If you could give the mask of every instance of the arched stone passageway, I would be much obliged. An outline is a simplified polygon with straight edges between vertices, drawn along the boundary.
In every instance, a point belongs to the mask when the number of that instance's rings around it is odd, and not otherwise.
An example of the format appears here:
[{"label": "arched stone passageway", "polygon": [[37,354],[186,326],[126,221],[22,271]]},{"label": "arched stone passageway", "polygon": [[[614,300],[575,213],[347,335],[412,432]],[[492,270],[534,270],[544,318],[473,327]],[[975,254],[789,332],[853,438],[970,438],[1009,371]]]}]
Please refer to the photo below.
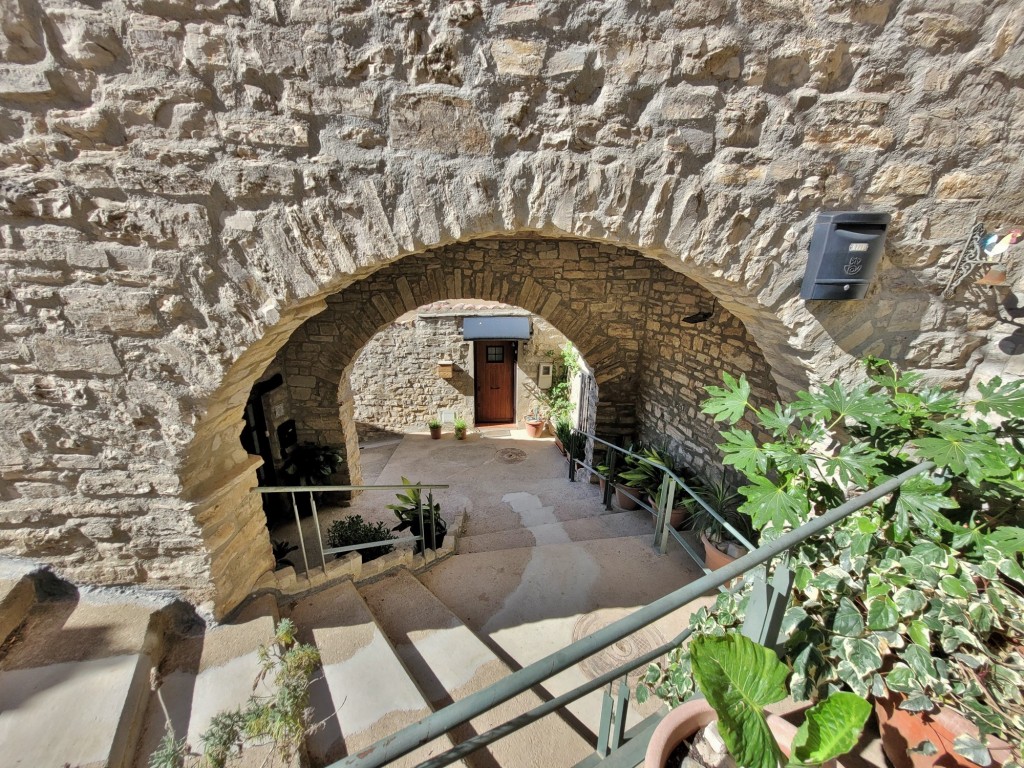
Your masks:
[{"label": "arched stone passageway", "polygon": [[[769,367],[756,342],[727,310],[717,309],[706,324],[686,324],[681,319],[712,308],[715,298],[696,283],[629,249],[571,240],[492,238],[432,250],[393,263],[326,300],[327,308],[297,329],[277,356],[274,368],[284,374],[300,439],[344,445],[353,461],[358,455],[358,439],[352,415],[352,393],[348,390],[349,372],[357,355],[376,333],[409,310],[444,299],[480,298],[518,306],[544,318],[571,340],[593,371],[599,392],[596,432],[607,439],[640,436],[665,448],[692,469],[714,472],[716,433],[711,419],[699,411],[705,385],[720,382],[721,371],[750,378],[755,401],[768,402],[776,394]],[[352,463],[353,480],[359,479],[358,463]]]},{"label": "arched stone passageway", "polygon": [[[1024,195],[1021,16],[1013,0],[860,1],[724,0],[689,4],[437,2],[215,2],[36,3],[19,0],[6,9],[0,29],[0,250],[4,265],[0,335],[0,554],[53,566],[73,582],[173,590],[219,614],[245,597],[271,552],[253,547],[263,516],[252,502],[253,463],[237,443],[241,414],[252,385],[296,330],[327,307],[327,299],[384,269],[481,238],[532,235],[630,249],[705,286],[760,345],[780,394],[850,371],[863,353],[882,354],[947,386],[964,387],[977,375],[1013,371],[1020,334],[997,314],[1000,296],[963,289],[942,295],[957,254],[975,220],[992,229],[1018,223]],[[893,215],[885,257],[865,301],[804,303],[797,297],[815,212],[828,209],[884,210]],[[662,383],[635,401],[656,414]]]}]

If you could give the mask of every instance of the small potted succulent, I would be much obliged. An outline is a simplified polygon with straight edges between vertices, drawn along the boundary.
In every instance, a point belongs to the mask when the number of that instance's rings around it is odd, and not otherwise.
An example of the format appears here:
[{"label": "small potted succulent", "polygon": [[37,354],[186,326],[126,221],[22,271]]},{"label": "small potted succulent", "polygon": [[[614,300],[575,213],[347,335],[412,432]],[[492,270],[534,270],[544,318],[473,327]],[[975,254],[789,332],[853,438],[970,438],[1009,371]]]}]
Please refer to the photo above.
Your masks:
[{"label": "small potted succulent", "polygon": [[[407,491],[396,494],[399,503],[387,506],[394,511],[400,523],[391,529],[398,532],[409,528],[413,535],[422,538],[416,543],[415,552],[420,554],[425,548],[440,549],[447,532],[447,525],[440,512],[440,504],[433,500],[432,492],[428,492],[426,500],[422,499],[421,489],[417,487],[410,487]],[[401,483],[406,486],[414,486],[404,475]],[[420,525],[420,515],[422,509],[423,529]]]},{"label": "small potted succulent", "polygon": [[428,426],[431,438],[436,440],[441,438],[442,428],[442,423],[438,417],[432,417],[428,422]]},{"label": "small potted succulent", "polygon": [[454,421],[454,434],[457,440],[463,440],[466,438],[467,430],[467,423],[463,417],[459,416]]}]

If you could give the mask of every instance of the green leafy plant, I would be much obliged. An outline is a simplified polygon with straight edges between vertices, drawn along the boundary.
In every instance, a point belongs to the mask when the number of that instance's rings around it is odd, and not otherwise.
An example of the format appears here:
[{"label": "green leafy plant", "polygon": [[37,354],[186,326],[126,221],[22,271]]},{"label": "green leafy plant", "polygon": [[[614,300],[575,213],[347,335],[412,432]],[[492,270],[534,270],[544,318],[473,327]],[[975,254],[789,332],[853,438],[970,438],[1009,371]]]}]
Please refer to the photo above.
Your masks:
[{"label": "green leafy plant", "polygon": [[620,472],[618,476],[620,480],[630,487],[640,490],[652,498],[657,499],[663,480],[665,470],[672,468],[672,459],[668,454],[652,447],[638,450],[640,458],[630,455],[625,456],[626,469]]},{"label": "green leafy plant", "polygon": [[[365,521],[359,514],[342,518],[331,523],[327,531],[327,541],[330,548],[340,547],[393,540],[395,538],[384,522],[370,523]],[[358,550],[363,562],[368,562],[389,553],[394,549],[393,545],[386,544]]]},{"label": "green leafy plant", "polygon": [[328,485],[331,478],[345,463],[344,455],[342,449],[311,442],[303,442],[292,447],[282,469],[284,475],[301,485]]},{"label": "green leafy plant", "polygon": [[[980,398],[967,405],[948,392],[924,386],[919,375],[899,372],[887,361],[867,360],[868,381],[854,387],[835,382],[816,392],[800,392],[791,405],[752,406],[748,382],[725,375],[725,387],[711,387],[703,410],[726,422],[722,445],[724,461],[746,476],[741,509],[766,541],[927,459],[937,467],[906,482],[899,491],[860,511],[790,553],[795,586],[782,628],[780,651],[793,668],[789,691],[796,700],[819,699],[840,688],[878,697],[900,694],[903,710],[930,712],[949,705],[979,727],[982,741],[960,738],[956,751],[982,765],[988,762],[985,740],[992,734],[1010,742],[1018,765],[1024,733],[1024,601],[1022,597],[1024,532],[1020,525],[1024,499],[1024,381],[993,381],[979,386]],[[686,649],[677,649],[663,666],[650,668],[644,685],[671,703],[692,693],[692,669]],[[717,633],[741,623],[749,592],[719,596],[714,607],[697,610],[691,624],[700,632]],[[756,428],[736,426],[741,418]]]},{"label": "green leafy plant", "polygon": [[466,420],[461,416],[457,416],[454,421],[454,432],[457,439],[463,439],[466,434],[468,426]]},{"label": "green leafy plant", "polygon": [[559,349],[558,354],[552,351],[548,354],[553,358],[557,356],[560,360],[554,364],[554,373],[551,387],[540,396],[542,406],[548,417],[555,421],[556,425],[561,420],[571,422],[571,416],[574,406],[570,398],[572,381],[581,369],[581,365],[578,353],[569,341]]},{"label": "green leafy plant", "polygon": [[439,429],[442,427],[442,423],[440,419],[436,417],[431,417],[428,422],[428,428],[433,430],[434,429]]},{"label": "green leafy plant", "polygon": [[157,750],[150,757],[149,768],[184,768],[188,767],[223,768],[232,757],[239,755],[246,746],[270,743],[284,762],[288,762],[296,752],[302,748],[305,736],[311,732],[310,684],[314,673],[321,663],[319,652],[314,646],[296,643],[296,626],[287,618],[278,623],[273,644],[260,646],[258,653],[260,670],[254,683],[254,690],[261,682],[269,681],[270,693],[266,695],[252,695],[244,708],[218,713],[211,720],[208,728],[201,736],[203,753],[193,753],[184,740],[176,740],[168,720],[167,731]]},{"label": "green leafy plant", "polygon": [[[428,492],[427,499],[422,500],[422,490],[403,476],[402,484],[410,487],[407,491],[397,493],[398,504],[388,505],[388,508],[394,511],[400,523],[391,530],[398,531],[409,529],[414,536],[422,536],[415,549],[417,553],[422,552],[426,546],[440,546],[447,532],[447,525],[440,512],[440,504],[433,500],[432,492]],[[423,517],[423,526],[421,529],[420,518],[421,510]]]},{"label": "green leafy plant", "polygon": [[[694,676],[701,691],[718,715],[718,727],[723,741],[740,768],[776,768],[787,763],[769,724],[764,708],[785,699],[788,693],[786,683],[790,670],[772,651],[737,633],[730,632],[720,636],[703,635],[693,638],[691,650]],[[849,752],[857,743],[872,707],[864,698],[848,692],[835,692],[809,709],[791,744],[790,767],[819,765]]]}]

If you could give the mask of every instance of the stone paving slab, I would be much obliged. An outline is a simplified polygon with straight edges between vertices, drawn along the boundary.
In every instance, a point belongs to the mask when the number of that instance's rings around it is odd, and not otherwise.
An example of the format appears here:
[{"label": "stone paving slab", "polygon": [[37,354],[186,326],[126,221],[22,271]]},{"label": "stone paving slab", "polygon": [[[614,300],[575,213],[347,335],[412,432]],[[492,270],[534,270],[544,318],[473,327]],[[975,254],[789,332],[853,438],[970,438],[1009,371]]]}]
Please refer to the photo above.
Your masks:
[{"label": "stone paving slab", "polygon": [[566,541],[578,541],[649,535],[653,541],[653,523],[651,515],[644,510],[616,512],[576,519],[538,523],[530,526],[461,537],[458,544],[458,550],[460,554],[542,545],[548,543],[562,543]]}]

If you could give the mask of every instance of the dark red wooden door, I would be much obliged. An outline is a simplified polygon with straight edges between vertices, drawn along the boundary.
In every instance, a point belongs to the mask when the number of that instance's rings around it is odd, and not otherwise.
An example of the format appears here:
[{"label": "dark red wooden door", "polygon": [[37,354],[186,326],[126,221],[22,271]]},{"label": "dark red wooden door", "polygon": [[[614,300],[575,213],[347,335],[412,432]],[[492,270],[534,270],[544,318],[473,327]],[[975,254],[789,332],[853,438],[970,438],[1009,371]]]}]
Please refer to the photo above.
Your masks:
[{"label": "dark red wooden door", "polygon": [[509,423],[515,420],[515,341],[479,340],[475,342],[475,367],[476,423]]}]

